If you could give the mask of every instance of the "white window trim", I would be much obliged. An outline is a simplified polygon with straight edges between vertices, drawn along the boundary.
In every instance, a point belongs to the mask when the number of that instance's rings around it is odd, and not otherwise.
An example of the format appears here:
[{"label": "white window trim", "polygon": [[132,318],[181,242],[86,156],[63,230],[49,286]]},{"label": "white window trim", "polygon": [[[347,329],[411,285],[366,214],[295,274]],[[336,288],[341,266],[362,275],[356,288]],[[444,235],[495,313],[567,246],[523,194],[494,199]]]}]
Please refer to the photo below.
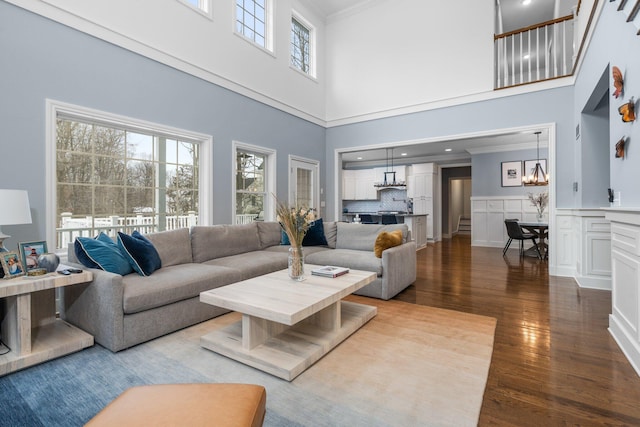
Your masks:
[{"label": "white window trim", "polygon": [[45,134],[46,146],[45,150],[46,202],[46,238],[48,247],[55,248],[56,238],[56,199],[57,195],[56,162],[57,143],[56,138],[56,123],[59,115],[131,128],[165,135],[175,138],[199,144],[199,201],[198,224],[205,225],[213,224],[213,201],[211,195],[213,191],[213,169],[212,164],[213,136],[119,115],[49,99],[46,99],[46,127]]},{"label": "white window trim", "polygon": [[276,181],[277,151],[263,147],[234,140],[232,143],[232,190],[231,213],[232,223],[235,223],[236,209],[236,197],[237,191],[236,180],[237,150],[243,150],[266,155],[267,168],[265,178],[266,194],[264,204],[264,221],[275,221],[275,201],[273,195],[277,194]]},{"label": "white window trim", "polygon": [[[315,80],[317,78],[316,69],[316,39],[317,31],[315,27],[305,18],[301,14],[295,10],[292,10],[291,18],[296,20],[304,26],[309,32],[309,72],[307,73],[292,65],[291,64],[291,58],[289,58],[289,64],[290,68],[297,71],[302,74]],[[290,57],[293,54],[290,45],[289,50]],[[291,20],[290,21],[290,32],[291,30]]]},{"label": "white window trim", "polygon": [[238,32],[236,26],[236,1],[234,0],[232,10],[232,29],[233,33],[253,46],[273,56],[275,55],[274,42],[275,35],[273,24],[275,12],[275,2],[272,0],[265,0],[265,47],[258,44],[253,40]]},{"label": "white window trim", "polygon": [[211,20],[213,20],[212,5],[212,0],[198,0],[198,6],[195,6],[185,0],[177,0],[192,10],[202,15]]}]

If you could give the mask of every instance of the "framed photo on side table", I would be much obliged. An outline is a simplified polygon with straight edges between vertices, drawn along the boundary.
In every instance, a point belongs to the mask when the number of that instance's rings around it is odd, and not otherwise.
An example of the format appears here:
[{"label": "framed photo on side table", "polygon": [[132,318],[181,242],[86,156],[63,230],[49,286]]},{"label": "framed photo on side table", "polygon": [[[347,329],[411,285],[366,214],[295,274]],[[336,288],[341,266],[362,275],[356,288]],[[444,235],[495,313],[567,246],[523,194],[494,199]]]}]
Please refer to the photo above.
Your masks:
[{"label": "framed photo on side table", "polygon": [[4,274],[4,278],[8,279],[25,275],[25,270],[23,266],[18,253],[16,252],[0,252],[0,262],[1,262]]},{"label": "framed photo on side table", "polygon": [[38,257],[42,254],[48,252],[47,243],[46,241],[34,241],[32,242],[27,242],[19,243],[19,252],[21,257],[22,265],[28,270],[38,268]]},{"label": "framed photo on side table", "polygon": [[522,186],[522,161],[512,161],[510,162],[501,162],[501,187],[511,187]]}]

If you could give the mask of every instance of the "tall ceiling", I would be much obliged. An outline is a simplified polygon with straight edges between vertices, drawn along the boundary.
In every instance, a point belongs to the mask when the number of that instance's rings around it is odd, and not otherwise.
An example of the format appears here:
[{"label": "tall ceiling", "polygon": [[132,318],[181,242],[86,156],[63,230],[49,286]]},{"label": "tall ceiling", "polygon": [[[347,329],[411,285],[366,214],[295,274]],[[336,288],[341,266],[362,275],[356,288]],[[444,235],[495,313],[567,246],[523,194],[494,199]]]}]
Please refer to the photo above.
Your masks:
[{"label": "tall ceiling", "polygon": [[[426,162],[433,161],[441,164],[470,162],[471,153],[505,151],[511,149],[536,148],[536,138],[532,129],[531,131],[489,136],[398,146],[388,149],[386,147],[342,153],[343,165],[347,167],[373,165],[386,162],[390,155],[397,163],[416,161]],[[527,4],[523,4],[523,0],[495,0],[496,8],[496,33],[508,32],[570,14],[578,0],[532,0]],[[349,11],[357,13],[357,9],[381,0],[308,0],[327,17]],[[539,129],[543,132],[540,136],[540,147],[546,147],[548,140],[548,129]]]}]

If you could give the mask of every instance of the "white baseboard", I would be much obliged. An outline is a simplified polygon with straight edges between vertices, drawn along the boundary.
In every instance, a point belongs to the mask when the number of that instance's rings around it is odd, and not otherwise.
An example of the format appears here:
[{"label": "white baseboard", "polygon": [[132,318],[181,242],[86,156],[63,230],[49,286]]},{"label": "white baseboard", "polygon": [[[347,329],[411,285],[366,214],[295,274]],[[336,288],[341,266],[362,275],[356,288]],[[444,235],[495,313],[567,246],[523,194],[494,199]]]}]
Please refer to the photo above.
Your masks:
[{"label": "white baseboard", "polygon": [[580,276],[576,276],[575,279],[580,287],[585,288],[605,290],[612,291],[612,281],[611,277],[607,278],[599,278]]},{"label": "white baseboard", "polygon": [[609,315],[609,326],[608,330],[638,375],[640,377],[640,348],[634,340],[627,336],[625,329],[621,327],[617,320],[613,315]]}]

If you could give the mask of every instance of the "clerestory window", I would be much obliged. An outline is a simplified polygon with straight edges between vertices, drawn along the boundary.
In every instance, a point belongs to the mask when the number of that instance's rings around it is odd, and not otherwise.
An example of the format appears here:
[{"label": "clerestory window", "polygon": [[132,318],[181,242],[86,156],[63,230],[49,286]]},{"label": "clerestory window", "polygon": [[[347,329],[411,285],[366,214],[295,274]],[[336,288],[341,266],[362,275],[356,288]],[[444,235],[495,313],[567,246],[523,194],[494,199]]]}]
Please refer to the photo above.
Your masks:
[{"label": "clerestory window", "polygon": [[259,46],[272,51],[270,32],[270,19],[269,0],[236,0],[235,29],[237,33],[243,36]]},{"label": "clerestory window", "polygon": [[306,22],[301,16],[294,14],[291,21],[291,66],[300,71],[309,75],[314,76],[313,65],[313,40],[314,32],[313,27]]}]

